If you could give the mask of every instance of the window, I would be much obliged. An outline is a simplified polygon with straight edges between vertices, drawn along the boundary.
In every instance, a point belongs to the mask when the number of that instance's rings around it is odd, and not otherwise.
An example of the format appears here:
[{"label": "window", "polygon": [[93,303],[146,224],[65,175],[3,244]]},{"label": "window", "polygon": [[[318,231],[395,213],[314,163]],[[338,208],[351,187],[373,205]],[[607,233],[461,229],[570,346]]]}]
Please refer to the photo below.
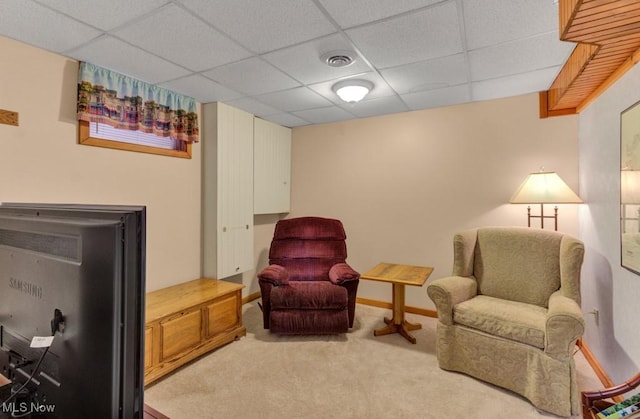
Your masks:
[{"label": "window", "polygon": [[152,134],[143,133],[139,131],[133,131],[114,128],[106,124],[83,121],[79,121],[79,144],[88,145],[132,151],[184,158],[191,158],[192,152],[192,144],[181,141],[173,140],[167,137],[162,137]]}]

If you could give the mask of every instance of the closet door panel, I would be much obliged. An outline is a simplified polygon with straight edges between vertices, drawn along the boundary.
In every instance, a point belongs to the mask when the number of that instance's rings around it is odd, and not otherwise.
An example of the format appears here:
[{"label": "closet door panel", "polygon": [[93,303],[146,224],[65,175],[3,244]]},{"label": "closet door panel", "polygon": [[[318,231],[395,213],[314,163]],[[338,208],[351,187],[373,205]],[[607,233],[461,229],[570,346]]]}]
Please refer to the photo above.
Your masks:
[{"label": "closet door panel", "polygon": [[269,122],[255,117],[254,124],[254,214],[283,213],[290,211],[291,151],[291,129]]}]

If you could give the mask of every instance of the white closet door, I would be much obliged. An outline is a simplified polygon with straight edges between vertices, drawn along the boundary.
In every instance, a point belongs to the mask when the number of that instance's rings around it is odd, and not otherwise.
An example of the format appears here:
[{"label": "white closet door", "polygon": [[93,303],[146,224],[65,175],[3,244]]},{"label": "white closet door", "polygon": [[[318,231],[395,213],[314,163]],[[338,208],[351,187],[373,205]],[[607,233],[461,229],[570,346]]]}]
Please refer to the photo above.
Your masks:
[{"label": "white closet door", "polygon": [[202,143],[203,161],[203,215],[203,276],[221,279],[250,270],[253,264],[253,115],[220,103],[203,104],[203,139]]},{"label": "white closet door", "polygon": [[218,213],[217,278],[223,278],[250,270],[253,262],[253,115],[218,102],[218,178],[217,182],[218,190]]},{"label": "white closet door", "polygon": [[260,119],[255,117],[254,122],[254,214],[282,213],[290,211],[291,149],[291,129]]}]

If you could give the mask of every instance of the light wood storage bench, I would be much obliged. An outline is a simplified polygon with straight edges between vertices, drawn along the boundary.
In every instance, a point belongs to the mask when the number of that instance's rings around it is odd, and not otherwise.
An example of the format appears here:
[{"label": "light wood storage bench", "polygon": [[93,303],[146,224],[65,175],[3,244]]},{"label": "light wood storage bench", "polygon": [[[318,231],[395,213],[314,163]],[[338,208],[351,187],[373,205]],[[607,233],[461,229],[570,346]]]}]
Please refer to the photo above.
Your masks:
[{"label": "light wood storage bench", "polygon": [[212,350],[247,334],[242,322],[242,303],[241,290],[245,286],[214,279],[201,278],[192,281],[151,292],[146,295],[145,364],[145,385],[149,384],[190,361]]}]

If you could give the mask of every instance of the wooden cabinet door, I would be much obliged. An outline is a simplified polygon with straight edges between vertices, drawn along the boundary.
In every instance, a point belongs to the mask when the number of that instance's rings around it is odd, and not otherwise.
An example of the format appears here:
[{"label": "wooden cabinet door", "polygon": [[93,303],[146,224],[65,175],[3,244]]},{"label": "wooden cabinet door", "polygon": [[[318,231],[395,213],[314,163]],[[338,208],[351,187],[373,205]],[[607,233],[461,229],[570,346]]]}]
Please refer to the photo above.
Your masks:
[{"label": "wooden cabinet door", "polygon": [[206,307],[207,317],[207,338],[212,337],[220,333],[233,328],[237,326],[239,322],[239,296],[235,293],[217,299]]},{"label": "wooden cabinet door", "polygon": [[185,312],[175,317],[168,319],[160,324],[161,331],[162,361],[165,361],[183,352],[191,350],[201,342],[202,318],[201,310],[198,309],[190,312]]},{"label": "wooden cabinet door", "polygon": [[[153,340],[153,328],[149,327],[146,327],[145,332],[145,345],[144,366],[145,370],[149,368],[153,365],[154,361],[153,355],[154,351]],[[157,350],[157,348],[154,349]]]}]

